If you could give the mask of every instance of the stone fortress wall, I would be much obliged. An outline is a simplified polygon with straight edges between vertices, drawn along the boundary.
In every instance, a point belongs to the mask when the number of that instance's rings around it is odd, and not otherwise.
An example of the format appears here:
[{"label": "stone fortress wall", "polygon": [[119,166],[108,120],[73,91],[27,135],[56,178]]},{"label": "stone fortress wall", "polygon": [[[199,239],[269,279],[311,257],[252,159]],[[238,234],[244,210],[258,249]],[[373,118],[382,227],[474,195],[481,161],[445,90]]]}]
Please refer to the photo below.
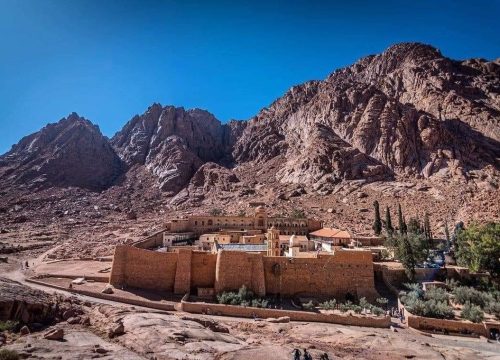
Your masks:
[{"label": "stone fortress wall", "polygon": [[271,257],[260,254],[232,251],[220,251],[216,254],[188,249],[180,249],[175,253],[156,252],[125,245],[117,245],[109,282],[116,287],[129,287],[169,291],[179,294],[189,293],[196,294],[199,288],[213,288],[216,293],[223,291],[236,290],[245,285],[260,296],[275,294],[290,296],[301,294],[332,296],[342,300],[348,293],[360,297],[364,296],[371,300],[378,296],[374,284],[374,273],[371,252],[354,250],[337,251],[334,255],[320,255],[316,258],[297,258]]}]

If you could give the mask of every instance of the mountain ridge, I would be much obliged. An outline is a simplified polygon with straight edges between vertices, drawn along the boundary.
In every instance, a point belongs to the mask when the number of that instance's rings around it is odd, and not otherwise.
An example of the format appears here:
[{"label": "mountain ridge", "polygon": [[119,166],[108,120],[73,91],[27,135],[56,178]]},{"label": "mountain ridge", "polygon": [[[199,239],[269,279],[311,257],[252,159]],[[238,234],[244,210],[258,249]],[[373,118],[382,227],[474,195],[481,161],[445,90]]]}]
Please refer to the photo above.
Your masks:
[{"label": "mountain ridge", "polygon": [[[159,189],[167,204],[174,207],[215,206],[239,199],[264,198],[288,202],[293,196],[299,199],[335,195],[354,184],[379,186],[411,182],[441,186],[456,184],[458,191],[466,185],[479,191],[498,191],[499,184],[500,134],[500,66],[497,61],[474,59],[459,61],[446,58],[435,47],[417,43],[400,43],[392,46],[380,54],[364,57],[352,65],[334,71],[323,80],[313,80],[292,87],[282,96],[247,120],[222,123],[206,110],[152,104],[143,114],[134,116],[110,139],[103,136],[98,127],[74,113],[48,128],[61,130],[57,133],[43,129],[24,138],[7,153],[0,157],[0,182],[5,189],[33,191],[54,187],[77,187],[100,192],[121,188],[125,194],[131,189],[139,194],[141,190],[133,181],[144,181],[152,188]],[[63,137],[68,119],[80,124],[72,129],[75,138],[85,139],[79,149]],[[41,158],[37,160],[29,145],[34,140],[41,150]],[[57,166],[67,170],[62,176],[57,176]]]}]

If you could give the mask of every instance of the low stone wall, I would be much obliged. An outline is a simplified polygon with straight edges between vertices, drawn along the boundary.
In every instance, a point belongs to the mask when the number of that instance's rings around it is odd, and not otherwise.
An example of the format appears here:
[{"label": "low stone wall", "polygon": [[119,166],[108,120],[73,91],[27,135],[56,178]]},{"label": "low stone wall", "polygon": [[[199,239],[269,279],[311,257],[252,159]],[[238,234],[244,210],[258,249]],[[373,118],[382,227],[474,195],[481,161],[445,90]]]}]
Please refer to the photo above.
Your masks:
[{"label": "low stone wall", "polygon": [[83,295],[100,299],[123,303],[133,305],[167,311],[176,311],[175,304],[171,304],[161,303],[153,301],[144,301],[140,300],[121,297],[111,294],[107,294],[79,289],[74,287],[71,289],[60,286],[42,281],[39,279],[35,279],[31,278],[25,280],[28,282],[44,286],[49,287],[71,293]]},{"label": "low stone wall", "polygon": [[406,309],[398,298],[398,307],[403,310],[405,318],[407,319],[407,326],[424,331],[432,331],[481,336],[488,337],[489,335],[489,327],[494,328],[497,324],[487,324],[483,322],[479,323],[475,323],[465,320],[458,320],[438,319],[414,315]]},{"label": "low stone wall", "polygon": [[252,318],[256,316],[260,318],[275,318],[287,316],[294,321],[319,322],[368,327],[387,328],[390,326],[391,320],[389,316],[381,316],[377,317],[373,316],[351,315],[328,314],[302,311],[283,310],[260,308],[198,302],[189,302],[186,295],[181,302],[180,310],[191,313],[218,315],[239,317]]},{"label": "low stone wall", "polygon": [[449,333],[472,334],[488,337],[488,332],[486,326],[482,323],[473,323],[468,321],[456,320],[439,319],[417,316],[410,313],[405,309],[405,312],[408,326],[416,329],[428,331],[437,331],[441,332],[445,331]]}]

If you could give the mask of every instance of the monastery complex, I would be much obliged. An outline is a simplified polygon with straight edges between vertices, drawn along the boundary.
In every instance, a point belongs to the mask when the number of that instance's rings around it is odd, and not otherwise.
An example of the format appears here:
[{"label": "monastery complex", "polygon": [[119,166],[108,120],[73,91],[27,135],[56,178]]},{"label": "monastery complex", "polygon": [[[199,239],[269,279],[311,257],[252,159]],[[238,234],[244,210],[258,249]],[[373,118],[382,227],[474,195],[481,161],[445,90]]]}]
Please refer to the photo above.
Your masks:
[{"label": "monastery complex", "polygon": [[177,294],[189,293],[203,297],[211,297],[223,291],[236,290],[245,285],[257,295],[295,296],[299,295],[332,296],[341,299],[348,297],[375,299],[378,295],[375,289],[374,280],[373,256],[370,250],[354,246],[361,243],[346,231],[324,228],[320,221],[304,218],[268,217],[264,207],[257,207],[254,216],[194,216],[184,219],[174,219],[167,222],[164,230],[132,245],[120,245],[116,247],[110,279],[112,285],[119,288],[128,287],[171,292]]}]

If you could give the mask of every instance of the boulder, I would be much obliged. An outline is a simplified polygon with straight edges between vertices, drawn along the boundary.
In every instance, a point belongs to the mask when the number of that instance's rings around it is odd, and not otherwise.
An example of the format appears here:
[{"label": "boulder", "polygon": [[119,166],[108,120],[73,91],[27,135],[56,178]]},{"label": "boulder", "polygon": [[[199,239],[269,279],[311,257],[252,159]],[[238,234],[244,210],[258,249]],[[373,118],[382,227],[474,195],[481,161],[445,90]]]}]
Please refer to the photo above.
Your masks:
[{"label": "boulder", "polygon": [[71,318],[67,319],[67,323],[70,324],[76,324],[80,323],[81,319],[79,316],[75,316],[73,317],[69,317]]},{"label": "boulder", "polygon": [[61,341],[64,339],[64,330],[60,328],[56,328],[58,329],[52,329],[45,333],[43,337],[48,340],[52,340]]},{"label": "boulder", "polygon": [[65,311],[64,311],[62,315],[62,317],[64,320],[68,320],[70,318],[74,317],[76,315],[76,311],[73,309],[69,309]]},{"label": "boulder", "polygon": [[113,294],[114,292],[113,288],[114,289],[112,285],[108,284],[109,285],[106,285],[104,289],[100,292],[102,293],[107,294]]},{"label": "boulder", "polygon": [[108,336],[109,338],[113,338],[117,336],[119,336],[125,333],[124,327],[123,323],[119,322],[112,325],[108,330]]},{"label": "boulder", "polygon": [[26,335],[30,334],[30,329],[25,325],[21,327],[20,332],[21,335]]}]

